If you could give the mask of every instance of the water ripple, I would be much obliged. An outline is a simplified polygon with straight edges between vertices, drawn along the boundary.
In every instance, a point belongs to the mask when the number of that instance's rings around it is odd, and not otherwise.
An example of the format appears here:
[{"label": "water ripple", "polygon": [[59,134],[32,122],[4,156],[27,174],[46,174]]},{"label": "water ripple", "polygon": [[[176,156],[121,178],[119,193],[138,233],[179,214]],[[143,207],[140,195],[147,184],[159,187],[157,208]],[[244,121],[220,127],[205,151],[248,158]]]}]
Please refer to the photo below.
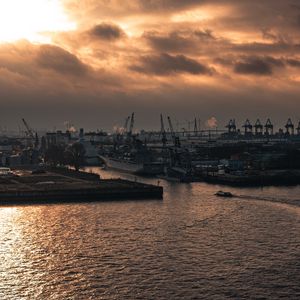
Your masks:
[{"label": "water ripple", "polygon": [[139,201],[78,204],[13,207],[0,208],[0,299],[182,299],[300,299],[300,208],[289,203],[298,197],[300,189],[271,188],[263,191],[256,189],[232,189],[233,193],[246,196],[230,200],[219,199],[212,194],[220,187],[202,184],[182,185],[173,185],[163,182],[165,186],[165,197],[163,202]]}]

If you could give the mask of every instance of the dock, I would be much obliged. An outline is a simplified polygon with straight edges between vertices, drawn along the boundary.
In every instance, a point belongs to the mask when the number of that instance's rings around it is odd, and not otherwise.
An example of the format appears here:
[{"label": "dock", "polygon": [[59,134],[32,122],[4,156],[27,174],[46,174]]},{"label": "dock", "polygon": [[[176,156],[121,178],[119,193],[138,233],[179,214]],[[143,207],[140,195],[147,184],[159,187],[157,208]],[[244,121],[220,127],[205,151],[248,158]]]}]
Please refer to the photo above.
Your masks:
[{"label": "dock", "polygon": [[300,170],[267,170],[265,171],[257,172],[257,174],[248,174],[240,175],[242,174],[237,175],[231,174],[217,174],[203,176],[202,180],[209,183],[217,184],[221,184],[231,186],[239,186],[243,187],[250,186],[291,186],[300,184]]},{"label": "dock", "polygon": [[140,200],[147,199],[163,199],[163,187],[151,185],[138,182],[134,182],[121,179],[100,179],[99,175],[82,172],[78,172],[70,170],[52,170],[42,174],[33,174],[29,171],[22,171],[20,175],[7,177],[0,177],[0,205],[15,204],[31,204],[52,203],[81,202],[107,201],[118,200],[129,200],[136,199]]}]

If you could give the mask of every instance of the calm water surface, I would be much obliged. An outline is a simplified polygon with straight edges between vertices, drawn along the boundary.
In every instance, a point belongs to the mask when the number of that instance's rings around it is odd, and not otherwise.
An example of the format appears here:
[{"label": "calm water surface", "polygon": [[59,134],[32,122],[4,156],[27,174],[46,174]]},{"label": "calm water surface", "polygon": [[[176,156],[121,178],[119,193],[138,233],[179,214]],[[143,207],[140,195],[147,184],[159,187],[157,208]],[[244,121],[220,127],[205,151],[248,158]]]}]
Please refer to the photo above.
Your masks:
[{"label": "calm water surface", "polygon": [[[227,188],[202,183],[186,184],[169,183],[160,180],[165,189],[164,200],[91,203],[83,204],[0,207],[0,299],[267,299],[300,299],[300,187],[272,187],[263,189],[253,188],[247,189]],[[242,196],[240,198],[228,199],[217,198],[212,194],[221,188]],[[134,177],[100,170],[103,177]],[[137,179],[156,184],[158,180]]]}]

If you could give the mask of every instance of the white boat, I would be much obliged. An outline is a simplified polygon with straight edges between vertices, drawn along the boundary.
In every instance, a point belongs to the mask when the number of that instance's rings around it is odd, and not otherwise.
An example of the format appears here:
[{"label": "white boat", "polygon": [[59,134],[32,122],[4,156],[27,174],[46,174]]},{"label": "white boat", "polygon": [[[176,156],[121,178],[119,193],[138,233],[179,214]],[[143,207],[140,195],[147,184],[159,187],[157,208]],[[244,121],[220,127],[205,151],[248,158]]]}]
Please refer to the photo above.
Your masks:
[{"label": "white boat", "polygon": [[2,177],[13,176],[14,174],[11,170],[10,168],[4,167],[0,167],[0,176]]}]

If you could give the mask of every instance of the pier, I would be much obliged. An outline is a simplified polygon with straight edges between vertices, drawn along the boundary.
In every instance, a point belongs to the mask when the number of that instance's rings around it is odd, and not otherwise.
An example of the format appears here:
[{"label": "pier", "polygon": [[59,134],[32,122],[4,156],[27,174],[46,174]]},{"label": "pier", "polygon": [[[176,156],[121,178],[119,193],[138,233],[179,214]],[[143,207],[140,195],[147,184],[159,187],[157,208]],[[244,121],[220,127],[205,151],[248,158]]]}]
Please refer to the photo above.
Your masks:
[{"label": "pier", "polygon": [[70,202],[86,202],[101,201],[143,199],[163,199],[163,189],[162,187],[119,179],[101,179],[98,175],[94,174],[64,170],[52,170],[42,174],[33,174],[29,171],[20,171],[20,175],[0,178],[0,205],[15,204],[32,204]]}]

